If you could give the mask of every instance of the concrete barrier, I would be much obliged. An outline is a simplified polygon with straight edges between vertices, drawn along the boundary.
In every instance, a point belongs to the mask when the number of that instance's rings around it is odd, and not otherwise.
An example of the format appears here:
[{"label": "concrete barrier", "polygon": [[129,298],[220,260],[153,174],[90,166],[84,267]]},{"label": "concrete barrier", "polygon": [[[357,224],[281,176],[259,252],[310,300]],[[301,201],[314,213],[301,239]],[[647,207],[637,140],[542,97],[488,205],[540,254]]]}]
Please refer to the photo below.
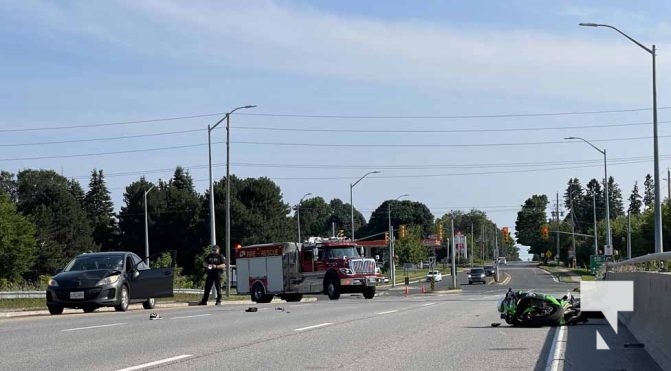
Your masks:
[{"label": "concrete barrier", "polygon": [[621,273],[608,272],[604,278],[610,281],[634,281],[634,312],[620,312],[620,320],[632,334],[636,337],[638,341],[644,344],[647,351],[663,370],[671,370],[671,274],[654,272],[625,272]]}]

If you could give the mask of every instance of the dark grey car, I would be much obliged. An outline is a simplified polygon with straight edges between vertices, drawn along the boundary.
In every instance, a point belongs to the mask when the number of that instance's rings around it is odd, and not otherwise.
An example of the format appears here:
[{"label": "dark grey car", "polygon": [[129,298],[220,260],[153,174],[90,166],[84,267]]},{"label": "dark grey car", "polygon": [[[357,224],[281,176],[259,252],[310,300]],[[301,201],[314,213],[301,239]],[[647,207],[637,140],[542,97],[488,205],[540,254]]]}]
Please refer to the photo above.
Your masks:
[{"label": "dark grey car", "polygon": [[80,254],[76,257],[54,276],[50,279],[46,293],[46,304],[51,314],[61,314],[64,308],[74,308],[83,309],[85,313],[92,312],[99,307],[112,306],[118,311],[126,311],[130,303],[142,302],[145,309],[152,309],[155,304],[155,298],[168,297],[173,297],[173,268],[166,268],[150,269],[140,257],[131,252],[100,252]]},{"label": "dark grey car", "polygon": [[486,273],[484,268],[472,268],[468,274],[467,273],[468,276],[469,284],[473,284],[473,282],[480,282],[484,284],[486,284]]}]

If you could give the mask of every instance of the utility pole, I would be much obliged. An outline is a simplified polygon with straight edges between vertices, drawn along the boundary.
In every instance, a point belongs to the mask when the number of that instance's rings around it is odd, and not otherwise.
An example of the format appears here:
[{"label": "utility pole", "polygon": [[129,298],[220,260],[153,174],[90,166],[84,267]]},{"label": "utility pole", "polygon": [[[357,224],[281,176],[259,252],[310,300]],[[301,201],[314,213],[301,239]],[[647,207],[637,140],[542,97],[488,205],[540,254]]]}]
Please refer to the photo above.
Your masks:
[{"label": "utility pole", "polygon": [[481,260],[484,265],[484,254],[485,248],[484,229],[484,221],[481,227]]},{"label": "utility pole", "polygon": [[[569,194],[570,198],[571,211],[572,231],[572,251],[574,255],[576,253],[575,238],[575,230],[574,209],[572,199],[572,194],[571,193]],[[572,258],[569,255],[568,259]]]},{"label": "utility pole", "polygon": [[593,192],[593,204],[594,224],[594,256],[598,255],[598,251],[597,230],[598,229],[596,213],[595,194],[595,192]]},{"label": "utility pole", "polygon": [[557,222],[556,243],[556,252],[555,259],[558,263],[560,252],[560,239],[559,241],[560,236],[559,229],[560,229],[559,212],[559,204],[558,191],[556,194],[556,218]]},{"label": "utility pole", "polygon": [[457,279],[456,274],[457,276],[456,265],[455,243],[454,238],[454,220],[455,219],[451,218],[451,238],[452,242],[451,261],[452,283],[452,285],[453,289],[457,289]]},{"label": "utility pole", "polygon": [[631,227],[630,212],[628,212],[628,220],[627,239],[627,259],[631,259]]},{"label": "utility pole", "polygon": [[671,168],[668,168],[667,166],[667,198],[671,203]]},{"label": "utility pole", "polygon": [[474,237],[474,226],[472,222],[471,227],[471,249],[472,249],[470,257],[470,266],[472,269],[473,265],[473,256],[475,252]]}]

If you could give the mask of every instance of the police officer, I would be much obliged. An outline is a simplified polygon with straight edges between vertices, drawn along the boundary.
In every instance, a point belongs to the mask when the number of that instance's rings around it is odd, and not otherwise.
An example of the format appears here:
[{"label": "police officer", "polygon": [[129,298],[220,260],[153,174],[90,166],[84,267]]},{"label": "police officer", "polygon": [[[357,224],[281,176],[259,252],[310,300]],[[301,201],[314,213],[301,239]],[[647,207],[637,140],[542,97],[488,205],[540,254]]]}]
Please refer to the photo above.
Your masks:
[{"label": "police officer", "polygon": [[204,268],[206,268],[206,276],[205,289],[203,297],[199,304],[200,305],[206,305],[213,285],[215,286],[216,292],[216,305],[221,305],[221,285],[223,270],[226,266],[225,259],[220,252],[220,247],[216,244],[205,258],[203,264]]}]

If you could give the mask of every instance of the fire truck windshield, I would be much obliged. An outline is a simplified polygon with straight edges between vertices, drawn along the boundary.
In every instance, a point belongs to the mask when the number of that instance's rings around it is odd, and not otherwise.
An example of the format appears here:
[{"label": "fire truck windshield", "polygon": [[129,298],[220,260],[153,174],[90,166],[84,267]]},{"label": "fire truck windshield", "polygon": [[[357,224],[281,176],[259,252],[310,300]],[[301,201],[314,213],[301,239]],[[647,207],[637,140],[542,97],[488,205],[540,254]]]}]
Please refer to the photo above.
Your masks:
[{"label": "fire truck windshield", "polygon": [[349,257],[358,258],[360,257],[359,252],[354,246],[350,246],[346,247],[334,247],[326,249],[325,253],[327,259],[341,259],[345,257]]}]

